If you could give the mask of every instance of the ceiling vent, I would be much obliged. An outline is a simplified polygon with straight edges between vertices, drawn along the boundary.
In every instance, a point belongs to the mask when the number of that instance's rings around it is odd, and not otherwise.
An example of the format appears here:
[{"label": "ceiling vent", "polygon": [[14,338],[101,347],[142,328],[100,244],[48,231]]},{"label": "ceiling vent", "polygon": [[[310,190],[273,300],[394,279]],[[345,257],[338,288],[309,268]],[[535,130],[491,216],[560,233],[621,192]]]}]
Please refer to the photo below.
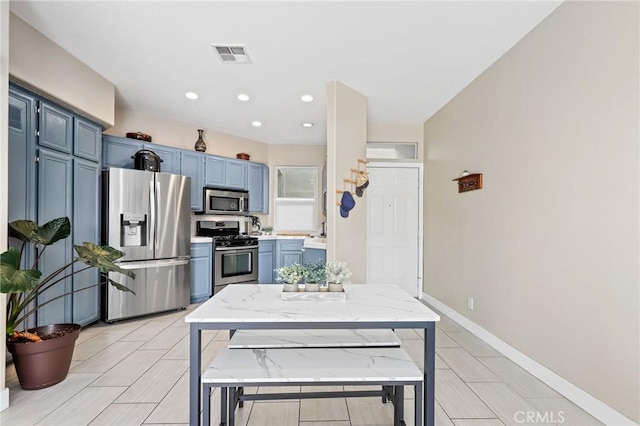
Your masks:
[{"label": "ceiling vent", "polygon": [[250,64],[251,60],[246,49],[244,45],[222,45],[212,44],[212,46],[215,50],[219,57],[223,63]]}]

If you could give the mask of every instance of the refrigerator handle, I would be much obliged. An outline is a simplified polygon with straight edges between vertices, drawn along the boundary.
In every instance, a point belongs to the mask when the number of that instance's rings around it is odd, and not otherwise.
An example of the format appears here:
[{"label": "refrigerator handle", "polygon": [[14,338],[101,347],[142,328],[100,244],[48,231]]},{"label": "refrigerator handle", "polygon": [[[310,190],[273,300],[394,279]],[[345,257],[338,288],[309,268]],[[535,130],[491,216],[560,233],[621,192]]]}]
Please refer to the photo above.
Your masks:
[{"label": "refrigerator handle", "polygon": [[155,211],[156,219],[154,223],[155,227],[154,244],[157,251],[159,249],[158,242],[158,235],[159,223],[161,223],[162,219],[160,216],[162,210],[158,207],[162,205],[162,204],[160,183],[156,179],[155,184],[156,208],[156,213]]},{"label": "refrigerator handle", "polygon": [[127,270],[146,269],[153,268],[170,267],[177,266],[186,265],[190,263],[190,259],[187,257],[180,257],[180,258],[149,261],[136,262],[136,261],[131,262],[115,263],[122,269]]},{"label": "refrigerator handle", "polygon": [[155,183],[152,179],[149,184],[150,185],[149,192],[150,218],[149,231],[151,234],[149,240],[150,243],[148,244],[149,250],[155,250],[156,246],[156,233],[157,229],[156,220],[157,222],[156,213],[156,202]]}]

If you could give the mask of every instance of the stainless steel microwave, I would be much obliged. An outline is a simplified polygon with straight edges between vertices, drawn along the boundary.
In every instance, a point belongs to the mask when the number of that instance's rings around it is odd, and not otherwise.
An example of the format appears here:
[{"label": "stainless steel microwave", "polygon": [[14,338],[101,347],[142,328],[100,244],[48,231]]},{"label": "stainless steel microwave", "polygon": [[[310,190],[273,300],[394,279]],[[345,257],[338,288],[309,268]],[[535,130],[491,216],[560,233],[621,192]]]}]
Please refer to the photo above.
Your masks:
[{"label": "stainless steel microwave", "polygon": [[249,205],[248,192],[246,191],[211,188],[204,188],[204,214],[217,214],[240,215],[244,215],[248,213]]}]

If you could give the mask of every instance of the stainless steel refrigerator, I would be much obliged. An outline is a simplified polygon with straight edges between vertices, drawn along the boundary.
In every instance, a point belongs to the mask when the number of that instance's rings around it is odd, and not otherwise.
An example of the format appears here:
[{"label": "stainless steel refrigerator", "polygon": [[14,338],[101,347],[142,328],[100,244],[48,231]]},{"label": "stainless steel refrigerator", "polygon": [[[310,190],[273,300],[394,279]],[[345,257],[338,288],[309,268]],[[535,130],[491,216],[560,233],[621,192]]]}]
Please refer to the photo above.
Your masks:
[{"label": "stainless steel refrigerator", "polygon": [[103,203],[102,242],[127,254],[117,262],[121,268],[132,270],[136,273],[136,278],[132,279],[117,273],[110,273],[109,277],[132,288],[136,294],[120,291],[109,285],[103,287],[103,319],[108,322],[141,315],[186,307],[190,302],[190,178],[178,175],[140,170],[109,168],[102,172]]}]

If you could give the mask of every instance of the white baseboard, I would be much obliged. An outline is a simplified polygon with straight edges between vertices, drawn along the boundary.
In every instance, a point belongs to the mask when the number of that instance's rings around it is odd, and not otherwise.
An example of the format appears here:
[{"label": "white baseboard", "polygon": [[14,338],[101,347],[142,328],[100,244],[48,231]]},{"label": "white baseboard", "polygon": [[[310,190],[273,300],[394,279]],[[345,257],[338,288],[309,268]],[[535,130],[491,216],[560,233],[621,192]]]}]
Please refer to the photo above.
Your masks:
[{"label": "white baseboard", "polygon": [[607,425],[613,425],[617,426],[638,424],[609,406],[519,351],[451,308],[429,295],[422,293],[422,300],[453,320],[473,334],[514,362],[597,419]]},{"label": "white baseboard", "polygon": [[2,411],[7,408],[8,408],[9,404],[9,388],[4,388],[0,393],[0,411]]}]

